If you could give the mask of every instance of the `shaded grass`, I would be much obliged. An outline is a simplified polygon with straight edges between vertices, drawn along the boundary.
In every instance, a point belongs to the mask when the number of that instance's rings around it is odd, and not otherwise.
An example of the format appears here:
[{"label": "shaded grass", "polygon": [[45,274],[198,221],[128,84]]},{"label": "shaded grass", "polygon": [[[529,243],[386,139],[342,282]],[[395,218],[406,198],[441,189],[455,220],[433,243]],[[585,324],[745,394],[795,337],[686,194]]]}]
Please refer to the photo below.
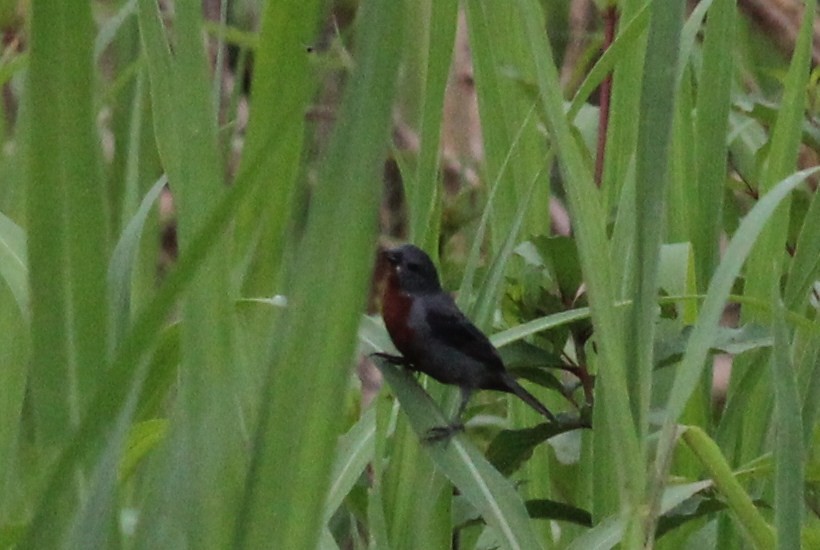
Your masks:
[{"label": "shaded grass", "polygon": [[[422,145],[413,170],[404,170],[414,240],[434,249],[440,238],[439,131],[458,3],[426,1],[410,9],[387,1],[363,4],[350,31],[356,42],[332,139],[318,160],[305,154],[305,113],[320,82],[304,48],[313,43],[321,11],[319,2],[269,2],[258,35],[210,25],[216,36],[254,51],[253,97],[240,165],[232,186],[226,187],[212,92],[223,85],[208,74],[198,5],[179,4],[170,26],[152,3],[127,3],[94,35],[89,9],[71,11],[35,0],[24,117],[27,217],[19,226],[0,216],[2,405],[0,447],[2,535],[23,546],[213,546],[340,547],[347,544],[431,548],[458,540],[465,549],[494,540],[504,547],[644,545],[656,520],[677,504],[691,504],[715,488],[727,498],[728,508],[689,516],[657,544],[674,547],[705,522],[717,522],[716,546],[752,539],[793,546],[806,525],[800,493],[805,479],[801,448],[809,449],[820,408],[817,328],[807,296],[820,268],[816,194],[808,200],[793,259],[783,249],[789,194],[812,172],[794,170],[802,129],[811,17],[803,24],[769,146],[757,150],[759,170],[750,177],[762,197],[740,220],[716,215],[736,199],[726,192],[727,115],[749,117],[733,107],[732,31],[737,15],[733,1],[702,2],[687,22],[662,3],[623,2],[620,34],[566,110],[540,2],[467,2],[490,194],[471,247],[459,300],[499,344],[544,344],[546,330],[564,330],[572,322],[592,318],[593,339],[565,345],[553,354],[596,376],[593,434],[569,434],[533,448],[510,479],[485,462],[480,450],[502,429],[529,426],[529,413],[487,397],[476,406],[470,438],[439,449],[420,446],[416,437],[440,413],[419,385],[393,368],[385,370],[400,407],[381,395],[365,413],[348,375],[373,257],[382,166],[394,107],[415,113]],[[512,323],[504,305],[509,287],[547,289],[553,274],[545,261],[532,288],[521,277],[519,244],[547,231],[548,174],[555,157],[570,210],[589,306],[575,303]],[[719,316],[732,293],[742,291],[743,319],[771,327],[775,347],[752,343],[738,360],[725,412],[713,429],[705,370]],[[142,42],[116,70],[106,101],[127,104],[128,122],[117,121],[116,186],[105,200],[95,133],[95,68],[106,44],[125,43],[138,19]],[[135,251],[149,241],[150,206],[161,191],[162,179],[147,193],[158,154],[169,182],[178,216],[180,258],[165,280],[154,289],[152,259]],[[592,183],[589,151],[572,120],[595,85],[614,67],[615,79],[603,190]],[[565,502],[593,520],[593,526],[563,525],[559,542],[546,522],[531,522],[523,503],[526,494],[543,502]],[[688,334],[683,361],[656,370],[656,345]],[[754,482],[731,466],[761,460],[774,451],[775,465]],[[398,97],[394,85],[399,72],[422,97]],[[694,296],[658,298],[668,285],[685,294],[709,289],[699,308]],[[758,489],[773,502],[772,516],[754,509]],[[732,239],[720,262],[715,237],[725,231]],[[378,350],[390,345],[377,323],[370,334]],[[446,412],[452,391],[430,384]],[[677,445],[678,423],[686,423],[686,448]],[[747,412],[749,399],[774,404]],[[772,443],[766,436],[774,420],[779,428]],[[705,43],[696,39],[707,13]],[[766,131],[754,120],[755,140]],[[113,253],[111,233],[122,243]]]}]

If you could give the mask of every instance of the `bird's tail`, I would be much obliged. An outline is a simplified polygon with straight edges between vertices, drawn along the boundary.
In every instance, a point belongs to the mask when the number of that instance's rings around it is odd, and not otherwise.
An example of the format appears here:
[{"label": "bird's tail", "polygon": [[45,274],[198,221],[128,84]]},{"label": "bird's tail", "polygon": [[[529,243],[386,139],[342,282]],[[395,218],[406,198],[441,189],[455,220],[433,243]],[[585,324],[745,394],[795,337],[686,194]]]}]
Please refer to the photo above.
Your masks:
[{"label": "bird's tail", "polygon": [[549,411],[539,400],[524,388],[511,376],[507,372],[504,380],[507,386],[507,391],[516,395],[551,422],[556,422],[557,420],[554,414]]}]

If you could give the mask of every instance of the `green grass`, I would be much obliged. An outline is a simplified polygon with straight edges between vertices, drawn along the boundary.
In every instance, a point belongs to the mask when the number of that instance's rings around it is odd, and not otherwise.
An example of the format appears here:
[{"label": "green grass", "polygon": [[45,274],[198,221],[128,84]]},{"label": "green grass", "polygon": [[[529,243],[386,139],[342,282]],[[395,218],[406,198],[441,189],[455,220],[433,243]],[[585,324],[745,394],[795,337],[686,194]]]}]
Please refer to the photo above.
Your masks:
[{"label": "green grass", "polygon": [[[820,199],[812,187],[820,168],[797,163],[801,148],[817,153],[817,79],[809,74],[813,17],[804,18],[792,56],[783,60],[753,44],[762,39],[731,0],[702,2],[687,16],[682,3],[621,1],[618,34],[605,55],[587,51],[573,72],[587,76],[569,101],[558,78],[568,39],[557,30],[568,14],[566,1],[493,0],[340,3],[330,27],[324,3],[315,1],[246,2],[206,23],[195,1],[162,12],[155,2],[77,5],[34,0],[9,27],[27,38],[25,52],[7,48],[0,59],[4,89],[0,200],[0,548],[607,548],[753,547],[812,548],[819,539],[820,332],[817,293],[820,274]],[[377,314],[366,314],[378,236],[384,160],[396,156],[405,189],[408,238],[432,252],[447,282],[460,281],[458,302],[497,345],[507,364],[541,400],[567,418],[591,418],[593,429],[557,429],[506,396],[483,391],[471,401],[466,431],[445,444],[424,444],[423,434],[452,414],[458,391],[379,363],[384,382],[369,406],[356,373],[372,351],[393,349]],[[468,27],[483,157],[454,159],[465,172],[475,169],[481,186],[450,193],[442,184],[442,151],[458,21]],[[613,86],[602,186],[592,180],[597,108],[589,99],[610,70]],[[723,401],[713,399],[712,358],[719,350],[733,354],[732,377]],[[210,46],[231,45],[253,74],[246,99],[223,50],[213,56]],[[565,203],[573,223],[570,237],[550,236],[549,199]],[[397,121],[418,137],[418,147],[403,151],[390,138]],[[720,326],[729,304],[740,306],[737,329]],[[159,237],[174,229],[178,256]]]}]

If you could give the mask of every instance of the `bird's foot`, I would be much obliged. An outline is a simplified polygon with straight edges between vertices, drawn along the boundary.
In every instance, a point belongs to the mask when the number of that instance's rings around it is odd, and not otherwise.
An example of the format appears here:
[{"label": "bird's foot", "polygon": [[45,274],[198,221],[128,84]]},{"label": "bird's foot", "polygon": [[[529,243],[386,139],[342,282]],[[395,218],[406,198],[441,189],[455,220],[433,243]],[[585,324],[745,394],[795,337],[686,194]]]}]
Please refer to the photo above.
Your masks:
[{"label": "bird's foot", "polygon": [[409,361],[405,357],[382,352],[374,352],[369,355],[369,357],[377,357],[382,359],[391,364],[408,367],[410,365]]},{"label": "bird's foot", "polygon": [[434,444],[443,441],[447,442],[455,435],[460,432],[463,432],[465,428],[462,423],[454,423],[443,426],[437,426],[428,430],[425,435],[423,441],[427,444]]}]

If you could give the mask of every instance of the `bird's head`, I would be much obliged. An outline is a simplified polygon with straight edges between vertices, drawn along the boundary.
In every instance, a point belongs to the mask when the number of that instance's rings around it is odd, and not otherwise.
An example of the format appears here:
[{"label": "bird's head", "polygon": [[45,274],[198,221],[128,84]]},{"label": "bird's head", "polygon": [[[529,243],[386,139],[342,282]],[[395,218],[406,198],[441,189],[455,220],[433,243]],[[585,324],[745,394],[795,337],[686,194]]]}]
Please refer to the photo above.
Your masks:
[{"label": "bird's head", "polygon": [[441,291],[438,274],[435,266],[429,256],[422,249],[410,244],[405,244],[385,251],[384,254],[388,264],[391,284],[397,284],[401,291],[413,294],[431,293]]}]

